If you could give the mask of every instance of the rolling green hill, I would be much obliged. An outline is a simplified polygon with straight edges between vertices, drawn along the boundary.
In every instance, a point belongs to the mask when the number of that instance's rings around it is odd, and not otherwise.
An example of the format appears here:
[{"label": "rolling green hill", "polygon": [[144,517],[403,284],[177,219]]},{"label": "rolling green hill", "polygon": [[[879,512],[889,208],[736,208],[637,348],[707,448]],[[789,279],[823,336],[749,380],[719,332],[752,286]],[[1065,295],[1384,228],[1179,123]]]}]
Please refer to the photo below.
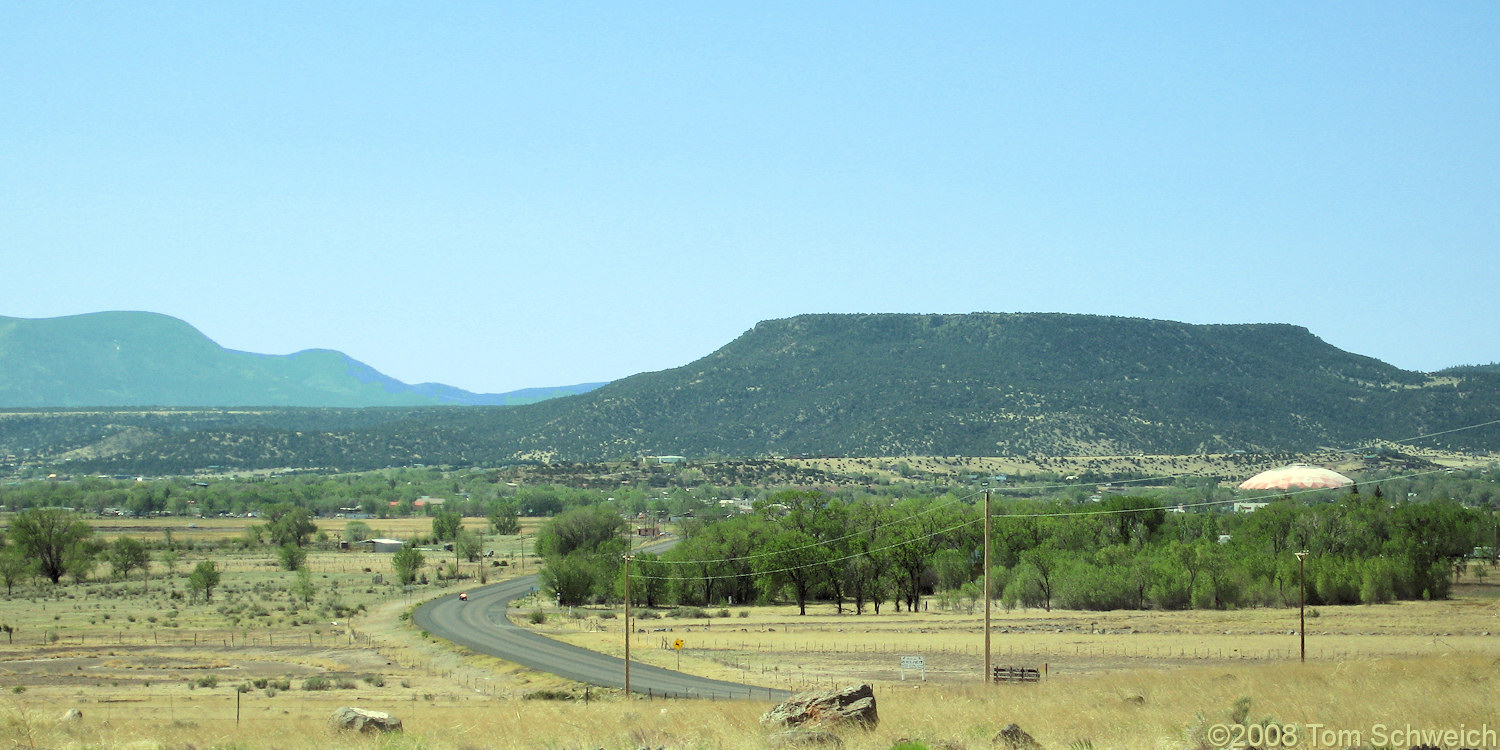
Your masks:
[{"label": "rolling green hill", "polygon": [[439,404],[514,405],[584,391],[599,384],[498,394],[477,394],[438,384],[406,385],[338,352],[316,348],[284,356],[257,354],[224,349],[185,322],[168,316],[141,312],[108,312],[46,319],[0,318],[0,407],[287,406],[334,407],[410,406]]},{"label": "rolling green hill", "polygon": [[[413,464],[488,465],[539,458],[605,459],[647,454],[750,456],[779,455],[1076,455],[1308,450],[1320,447],[1358,447],[1376,439],[1399,440],[1500,419],[1500,374],[1481,369],[1418,374],[1334,348],[1300,327],[1285,325],[1196,325],[1141,319],[1053,314],[890,315],[813,315],[763,322],[719,350],[684,367],[626,378],[584,394],[506,409],[481,408],[271,411],[253,417],[213,412],[137,416],[105,413],[13,415],[0,422],[0,434],[31,432],[34,441],[0,440],[0,451],[72,457],[80,468],[167,473],[203,466],[364,468]],[[1489,450],[1500,444],[1500,429],[1493,427],[1446,434],[1423,445]]]}]

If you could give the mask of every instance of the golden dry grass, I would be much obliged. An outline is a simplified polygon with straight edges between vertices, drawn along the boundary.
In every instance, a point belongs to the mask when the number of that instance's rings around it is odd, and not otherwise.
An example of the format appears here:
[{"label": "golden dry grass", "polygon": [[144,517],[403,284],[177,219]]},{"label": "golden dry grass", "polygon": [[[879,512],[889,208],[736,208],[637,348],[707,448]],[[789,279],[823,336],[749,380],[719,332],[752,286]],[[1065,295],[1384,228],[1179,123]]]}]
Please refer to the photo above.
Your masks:
[{"label": "golden dry grass", "polygon": [[[702,619],[637,619],[631,655],[642,662],[690,671],[719,678],[790,689],[836,684],[850,680],[900,683],[900,656],[924,656],[930,683],[959,684],[976,682],[983,669],[983,616],[967,610],[838,615],[830,605],[818,604],[804,618],[791,606],[728,609],[731,617]],[[1058,676],[1154,667],[1285,662],[1299,657],[1298,612],[1295,608],[1259,608],[1234,611],[1123,611],[1101,612],[1022,610],[992,613],[991,663],[1043,668]],[[1472,653],[1500,657],[1500,586],[1488,582],[1460,584],[1454,600],[1312,608],[1308,622],[1307,652],[1311,660],[1371,659]],[[554,616],[536,629],[567,642],[616,655],[623,654],[622,618],[586,610]],[[524,624],[533,605],[524,603],[513,612],[511,620]],[[680,655],[668,646],[679,638],[686,644]]]},{"label": "golden dry grass", "polygon": [[[1193,748],[1213,724],[1230,723],[1236,703],[1248,700],[1248,719],[1292,726],[1304,737],[1299,747],[1329,746],[1309,739],[1310,725],[1321,725],[1325,732],[1358,732],[1368,742],[1380,726],[1438,729],[1497,724],[1496,660],[1487,656],[1455,654],[1422,658],[1200,666],[1174,670],[1146,668],[1048,680],[1040,685],[956,686],[887,685],[876,688],[882,722],[874,731],[840,730],[847,748],[889,748],[900,739],[918,739],[931,746],[986,748],[1002,726],[1015,721],[1047,747],[1066,747],[1084,740],[1099,748]],[[385,747],[476,748],[624,748],[649,747],[760,748],[773,730],[759,726],[758,717],[769,705],[763,702],[645,701],[610,695],[589,703],[515,700],[463,695],[461,687],[428,685],[382,696],[377,690],[334,696],[307,694],[267,699],[247,695],[236,727],[233,695],[224,690],[147,696],[140,702],[125,694],[117,703],[13,696],[0,708],[4,739],[19,747],[266,748]],[[323,723],[335,707],[351,703],[394,713],[406,722],[406,736],[395,740],[337,735]],[[72,705],[84,710],[83,722],[58,724],[60,713]]]},{"label": "golden dry grass", "polygon": [[[849,750],[889,748],[901,738],[921,739],[930,747],[988,748],[1000,727],[1015,721],[1050,748],[1087,740],[1099,748],[1191,748],[1247,698],[1252,722],[1267,718],[1297,727],[1305,741],[1309,723],[1337,732],[1358,732],[1367,746],[1377,725],[1434,729],[1500,722],[1496,669],[1500,659],[1500,585],[1463,583],[1452,601],[1321,608],[1309,621],[1309,663],[1296,662],[1296,609],[1256,609],[1228,612],[994,612],[994,663],[1048,667],[1041,685],[979,685],[982,616],[964,609],[854,616],[820,603],[800,618],[792,607],[729,608],[729,618],[640,620],[632,656],[643,662],[675,667],[678,653],[660,647],[666,638],[686,640],[681,667],[695,673],[794,690],[867,681],[875,685],[883,722],[873,732],[841,732]],[[310,558],[317,581],[367,605],[348,634],[348,623],[227,628],[212,606],[183,607],[175,630],[149,624],[153,599],[111,596],[87,587],[73,597],[0,602],[0,621],[22,623],[21,642],[0,649],[0,743],[27,748],[196,748],[453,748],[760,748],[771,732],[757,722],[767,702],[628,701],[617,691],[590,690],[591,703],[522,699],[536,689],[582,693],[582,687],[423,637],[400,617],[425,595],[374,587],[363,568],[388,566],[388,558],[362,553],[319,553]],[[539,602],[553,616],[540,630],[602,651],[623,651],[621,621],[591,610],[574,620]],[[324,723],[343,704],[389,711],[407,722],[399,739],[334,735]],[[219,558],[228,570],[225,583],[244,590],[290,577],[256,556]],[[242,693],[236,725],[236,685],[259,678],[290,679],[291,690]],[[927,682],[914,673],[900,681],[899,657],[911,653],[927,657]],[[318,692],[301,689],[307,676],[346,679],[352,687]],[[53,626],[65,634],[60,642],[45,644],[36,633]],[[84,711],[81,723],[57,722],[68,707]],[[152,590],[171,586],[159,570]],[[197,684],[208,675],[219,678],[214,688]],[[179,638],[197,629],[198,644]],[[180,579],[196,555],[178,565]]]}]

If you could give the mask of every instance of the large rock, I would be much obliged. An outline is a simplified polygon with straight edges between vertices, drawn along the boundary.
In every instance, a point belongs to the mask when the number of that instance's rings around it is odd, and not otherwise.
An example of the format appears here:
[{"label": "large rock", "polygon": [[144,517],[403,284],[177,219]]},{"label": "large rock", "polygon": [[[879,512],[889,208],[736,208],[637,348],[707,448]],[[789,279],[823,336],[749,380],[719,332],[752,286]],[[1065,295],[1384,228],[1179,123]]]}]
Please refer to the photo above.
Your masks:
[{"label": "large rock", "polygon": [[826,726],[842,724],[856,725],[866,728],[874,728],[878,722],[877,708],[872,686],[866,683],[846,687],[839,690],[801,693],[778,705],[761,717],[761,724],[775,726]]},{"label": "large rock", "polygon": [[387,713],[367,710],[351,707],[342,707],[333,713],[329,721],[334,728],[341,730],[364,732],[396,732],[402,730],[402,721],[398,718],[394,717]]},{"label": "large rock", "polygon": [[81,710],[74,708],[70,708],[64,713],[60,719],[60,723],[72,723],[81,722],[83,717]]},{"label": "large rock", "polygon": [[1041,746],[1031,735],[1014,723],[1011,723],[1004,727],[992,740],[993,744],[1001,746],[1009,750],[1037,750]]}]

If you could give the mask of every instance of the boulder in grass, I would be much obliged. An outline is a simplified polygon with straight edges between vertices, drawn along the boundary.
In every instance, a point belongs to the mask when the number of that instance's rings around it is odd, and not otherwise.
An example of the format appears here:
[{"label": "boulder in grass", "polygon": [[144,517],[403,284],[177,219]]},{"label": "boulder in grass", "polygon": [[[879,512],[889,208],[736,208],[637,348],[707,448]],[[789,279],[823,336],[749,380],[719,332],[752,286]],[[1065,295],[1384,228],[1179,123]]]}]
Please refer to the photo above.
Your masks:
[{"label": "boulder in grass", "polygon": [[866,682],[836,690],[801,693],[776,706],[761,717],[761,724],[771,726],[807,727],[816,726],[849,725],[872,729],[878,724],[877,708],[872,686]]},{"label": "boulder in grass", "polygon": [[1003,747],[1007,750],[1037,750],[1041,746],[1032,736],[1016,724],[1012,723],[1004,727],[993,739],[993,744]]},{"label": "boulder in grass", "polygon": [[366,732],[398,732],[402,730],[402,720],[384,712],[371,711],[352,707],[342,707],[334,712],[330,718],[330,723],[335,729],[347,731]]},{"label": "boulder in grass", "polygon": [[60,719],[60,723],[73,723],[80,722],[83,717],[81,710],[74,708],[70,708],[64,713]]}]

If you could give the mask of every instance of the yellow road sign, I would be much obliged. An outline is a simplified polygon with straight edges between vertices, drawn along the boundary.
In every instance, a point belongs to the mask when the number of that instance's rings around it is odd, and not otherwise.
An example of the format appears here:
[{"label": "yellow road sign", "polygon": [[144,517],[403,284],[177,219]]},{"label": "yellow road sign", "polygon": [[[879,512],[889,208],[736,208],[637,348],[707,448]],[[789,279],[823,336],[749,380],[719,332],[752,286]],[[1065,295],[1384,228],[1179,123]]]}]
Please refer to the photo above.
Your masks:
[{"label": "yellow road sign", "polygon": [[673,643],[673,648],[680,651],[684,646],[684,641],[681,639],[676,639]]}]

